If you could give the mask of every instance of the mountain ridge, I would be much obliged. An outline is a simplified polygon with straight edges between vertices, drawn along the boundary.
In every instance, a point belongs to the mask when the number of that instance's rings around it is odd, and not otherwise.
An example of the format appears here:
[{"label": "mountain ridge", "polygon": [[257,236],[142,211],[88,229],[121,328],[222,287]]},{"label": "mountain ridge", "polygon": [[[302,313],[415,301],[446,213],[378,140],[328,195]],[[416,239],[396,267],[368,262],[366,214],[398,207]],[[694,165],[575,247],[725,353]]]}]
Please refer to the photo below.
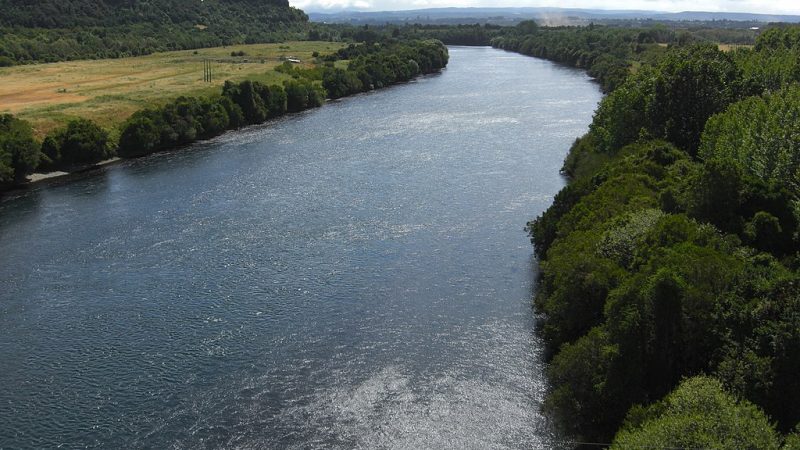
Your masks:
[{"label": "mountain ridge", "polygon": [[392,11],[341,10],[328,12],[320,9],[307,9],[310,21],[319,22],[350,23],[404,23],[419,20],[423,23],[473,23],[477,19],[502,23],[501,18],[511,22],[530,19],[548,20],[553,15],[562,15],[564,19],[569,18],[583,20],[637,20],[690,21],[723,21],[762,22],[766,23],[779,22],[800,23],[800,15],[735,12],[692,11],[674,12],[639,10],[614,10],[548,7],[510,7],[506,8],[480,7],[461,8],[456,7]]}]

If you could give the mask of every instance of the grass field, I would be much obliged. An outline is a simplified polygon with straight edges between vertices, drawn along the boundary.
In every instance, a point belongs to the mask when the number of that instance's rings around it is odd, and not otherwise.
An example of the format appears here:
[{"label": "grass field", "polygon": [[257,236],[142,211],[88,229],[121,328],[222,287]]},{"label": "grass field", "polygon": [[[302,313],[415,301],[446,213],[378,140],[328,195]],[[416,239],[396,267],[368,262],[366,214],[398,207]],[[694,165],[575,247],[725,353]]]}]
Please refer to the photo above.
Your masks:
[{"label": "grass field", "polygon": [[[39,138],[73,118],[79,117],[91,119],[114,133],[116,127],[136,111],[149,106],[158,105],[181,95],[208,95],[218,91],[225,80],[239,81],[247,79],[280,84],[287,76],[272,70],[288,56],[299,58],[303,65],[310,66],[315,51],[323,55],[337,50],[343,44],[326,42],[287,42],[289,43],[244,45],[161,53],[140,57],[103,60],[76,61],[0,68],[0,113],[11,113],[32,123]],[[210,60],[212,65],[212,83],[203,82],[203,60]],[[245,52],[245,56],[232,57],[231,52]]]},{"label": "grass field", "polygon": [[718,47],[721,51],[726,52],[735,51],[733,50],[748,48],[753,48],[754,46],[755,45],[739,44],[718,44]]}]

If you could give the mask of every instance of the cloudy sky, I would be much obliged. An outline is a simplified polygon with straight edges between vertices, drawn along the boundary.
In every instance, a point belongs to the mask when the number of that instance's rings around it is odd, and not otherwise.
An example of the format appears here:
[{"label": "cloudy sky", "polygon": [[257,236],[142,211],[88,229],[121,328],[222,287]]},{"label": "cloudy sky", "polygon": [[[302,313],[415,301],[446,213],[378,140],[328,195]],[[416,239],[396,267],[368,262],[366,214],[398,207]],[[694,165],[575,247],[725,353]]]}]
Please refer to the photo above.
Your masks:
[{"label": "cloudy sky", "polygon": [[478,0],[290,0],[291,5],[307,10],[317,11],[327,9],[357,9],[377,11],[386,10],[399,10],[457,6],[462,7],[521,7],[550,6],[601,9],[631,9],[665,11],[707,11],[746,12],[780,14],[800,14],[800,1],[796,0],[635,0]]}]

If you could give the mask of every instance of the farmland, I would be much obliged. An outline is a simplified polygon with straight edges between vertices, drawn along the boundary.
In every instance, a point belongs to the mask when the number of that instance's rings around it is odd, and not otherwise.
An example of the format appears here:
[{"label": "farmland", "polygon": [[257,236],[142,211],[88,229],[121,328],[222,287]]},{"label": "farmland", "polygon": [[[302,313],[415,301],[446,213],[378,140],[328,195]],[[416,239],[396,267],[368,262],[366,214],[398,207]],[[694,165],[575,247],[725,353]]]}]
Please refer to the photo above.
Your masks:
[{"label": "farmland", "polygon": [[[160,53],[139,57],[104,60],[86,60],[0,68],[0,113],[11,113],[32,123],[36,133],[40,138],[74,118],[79,117],[90,119],[112,131],[135,111],[151,106],[156,106],[182,95],[209,95],[217,92],[225,80],[240,81],[246,79],[256,80],[269,84],[281,82],[289,77],[272,69],[289,57],[299,58],[303,66],[312,66],[314,51],[323,55],[337,50],[343,44],[327,42],[289,42],[287,43],[243,45]],[[206,60],[211,62],[212,82],[204,82],[203,67]]]}]

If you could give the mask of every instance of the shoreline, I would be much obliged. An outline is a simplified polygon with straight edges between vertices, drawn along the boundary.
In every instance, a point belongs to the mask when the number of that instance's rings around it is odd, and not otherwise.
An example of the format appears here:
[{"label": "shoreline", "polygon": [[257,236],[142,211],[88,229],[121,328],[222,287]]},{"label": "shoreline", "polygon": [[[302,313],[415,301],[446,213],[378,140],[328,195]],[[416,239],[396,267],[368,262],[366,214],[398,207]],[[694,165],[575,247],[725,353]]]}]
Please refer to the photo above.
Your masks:
[{"label": "shoreline", "polygon": [[25,182],[18,184],[17,187],[23,187],[39,183],[44,181],[57,179],[73,175],[92,171],[118,162],[124,160],[120,157],[115,157],[88,165],[79,167],[75,170],[71,171],[57,171],[42,173],[38,172],[28,175]]}]

